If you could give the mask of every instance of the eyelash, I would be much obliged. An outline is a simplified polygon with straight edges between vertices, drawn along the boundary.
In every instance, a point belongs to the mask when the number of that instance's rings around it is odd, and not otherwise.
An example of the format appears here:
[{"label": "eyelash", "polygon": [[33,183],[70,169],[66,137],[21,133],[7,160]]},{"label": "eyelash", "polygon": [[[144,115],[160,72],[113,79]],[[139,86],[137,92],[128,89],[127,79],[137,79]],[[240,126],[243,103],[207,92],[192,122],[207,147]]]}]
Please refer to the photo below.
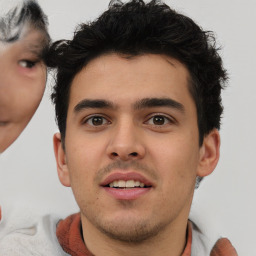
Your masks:
[{"label": "eyelash", "polygon": [[[144,123],[144,124],[148,124],[155,127],[160,127],[158,128],[164,127],[169,124],[173,124],[177,121],[172,118],[165,116],[166,115],[156,113],[156,114],[151,115]],[[103,126],[111,123],[107,118],[101,115],[92,115],[94,116],[90,116],[82,120],[81,124],[87,124],[88,126],[95,127],[101,127]],[[152,120],[152,122],[154,122],[153,118],[162,118],[164,122],[163,124],[156,124],[154,123],[150,124],[150,120]],[[100,118],[102,122],[102,123],[98,125],[92,123],[94,118]],[[96,119],[95,121],[97,121]]]},{"label": "eyelash", "polygon": [[20,60],[18,63],[21,67],[29,69],[32,69],[38,62],[39,61],[24,60]]},{"label": "eyelash", "polygon": [[[107,118],[101,115],[92,115],[94,116],[90,116],[82,120],[82,124],[86,124],[93,127],[101,127],[106,124],[109,124],[110,122]],[[90,124],[88,123],[94,119],[92,118],[100,118],[104,121],[105,119],[105,123],[98,125]]]},{"label": "eyelash", "polygon": [[157,113],[152,115],[147,119],[148,120],[144,123],[148,124],[151,119],[153,122],[153,119],[159,117],[159,118],[163,118],[164,119],[164,123],[162,124],[153,124],[155,123],[149,124],[155,127],[162,127],[168,124],[174,124],[176,121],[172,118],[171,118],[159,113],[159,114]]}]

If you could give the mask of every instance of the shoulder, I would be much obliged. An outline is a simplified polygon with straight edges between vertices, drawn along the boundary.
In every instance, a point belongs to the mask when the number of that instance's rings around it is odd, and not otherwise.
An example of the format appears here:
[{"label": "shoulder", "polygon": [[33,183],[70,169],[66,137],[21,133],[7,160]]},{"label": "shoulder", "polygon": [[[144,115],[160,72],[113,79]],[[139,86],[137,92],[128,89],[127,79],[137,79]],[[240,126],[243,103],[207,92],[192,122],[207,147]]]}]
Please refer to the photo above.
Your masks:
[{"label": "shoulder", "polygon": [[61,248],[58,242],[56,235],[56,226],[59,220],[58,216],[50,215],[46,215],[42,216],[32,213],[34,212],[27,207],[23,206],[2,206],[2,217],[0,223],[0,255],[11,256],[33,256],[47,256],[51,255],[60,256],[69,256]]}]

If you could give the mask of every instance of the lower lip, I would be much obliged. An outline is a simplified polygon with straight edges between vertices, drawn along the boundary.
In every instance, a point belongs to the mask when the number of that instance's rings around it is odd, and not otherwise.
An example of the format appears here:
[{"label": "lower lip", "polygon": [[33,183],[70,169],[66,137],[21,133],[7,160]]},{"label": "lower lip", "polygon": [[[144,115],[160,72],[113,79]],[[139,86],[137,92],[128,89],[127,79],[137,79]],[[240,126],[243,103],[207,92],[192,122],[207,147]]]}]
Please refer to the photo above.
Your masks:
[{"label": "lower lip", "polygon": [[103,187],[108,194],[109,194],[113,197],[118,200],[134,200],[147,193],[152,189],[150,188],[141,188],[123,189],[119,189],[108,187]]}]

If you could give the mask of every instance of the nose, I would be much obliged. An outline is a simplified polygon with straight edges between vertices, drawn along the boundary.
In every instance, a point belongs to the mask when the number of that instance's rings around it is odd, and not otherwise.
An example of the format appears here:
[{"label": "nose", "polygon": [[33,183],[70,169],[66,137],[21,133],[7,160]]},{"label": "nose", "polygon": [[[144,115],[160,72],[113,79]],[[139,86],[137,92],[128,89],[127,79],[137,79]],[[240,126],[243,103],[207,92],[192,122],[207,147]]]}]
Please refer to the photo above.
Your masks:
[{"label": "nose", "polygon": [[107,149],[107,153],[110,159],[116,159],[126,161],[131,160],[140,159],[144,158],[146,152],[145,147],[143,143],[143,137],[138,127],[137,127],[133,124],[127,124],[127,121],[126,123],[118,125],[112,132],[112,136],[111,136]]}]

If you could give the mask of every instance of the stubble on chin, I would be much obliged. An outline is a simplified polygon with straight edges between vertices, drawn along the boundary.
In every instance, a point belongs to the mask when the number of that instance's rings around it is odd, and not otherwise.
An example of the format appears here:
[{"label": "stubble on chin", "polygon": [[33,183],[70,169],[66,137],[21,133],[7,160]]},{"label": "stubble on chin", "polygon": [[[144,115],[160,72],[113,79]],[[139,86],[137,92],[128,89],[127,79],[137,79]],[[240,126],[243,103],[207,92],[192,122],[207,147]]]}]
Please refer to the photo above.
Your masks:
[{"label": "stubble on chin", "polygon": [[[148,216],[139,213],[138,206],[136,201],[118,201],[119,206],[124,212],[127,211],[127,216],[122,216],[118,219],[114,218],[107,219],[104,213],[104,209],[100,210],[100,205],[98,205],[98,211],[94,208],[97,203],[98,197],[97,197],[96,202],[81,202],[80,207],[82,214],[89,223],[103,234],[110,238],[120,242],[136,244],[141,243],[149,239],[154,237],[164,230],[170,220],[164,220],[161,222],[156,222],[159,213],[156,210],[148,214]],[[99,184],[102,180],[106,176],[116,169],[137,171],[155,181],[159,179],[157,175],[157,171],[144,164],[134,161],[124,162],[118,160],[98,170],[93,181],[95,184]],[[134,216],[131,212],[135,209],[137,209],[138,215],[134,212]]]},{"label": "stubble on chin", "polygon": [[134,244],[140,244],[157,236],[160,232],[164,230],[168,223],[152,223],[148,220],[143,220],[133,222],[132,220],[129,221],[125,220],[121,223],[114,220],[110,222],[104,222],[100,219],[95,218],[95,219],[91,221],[96,228],[102,233],[108,237],[114,240],[125,243]]}]

